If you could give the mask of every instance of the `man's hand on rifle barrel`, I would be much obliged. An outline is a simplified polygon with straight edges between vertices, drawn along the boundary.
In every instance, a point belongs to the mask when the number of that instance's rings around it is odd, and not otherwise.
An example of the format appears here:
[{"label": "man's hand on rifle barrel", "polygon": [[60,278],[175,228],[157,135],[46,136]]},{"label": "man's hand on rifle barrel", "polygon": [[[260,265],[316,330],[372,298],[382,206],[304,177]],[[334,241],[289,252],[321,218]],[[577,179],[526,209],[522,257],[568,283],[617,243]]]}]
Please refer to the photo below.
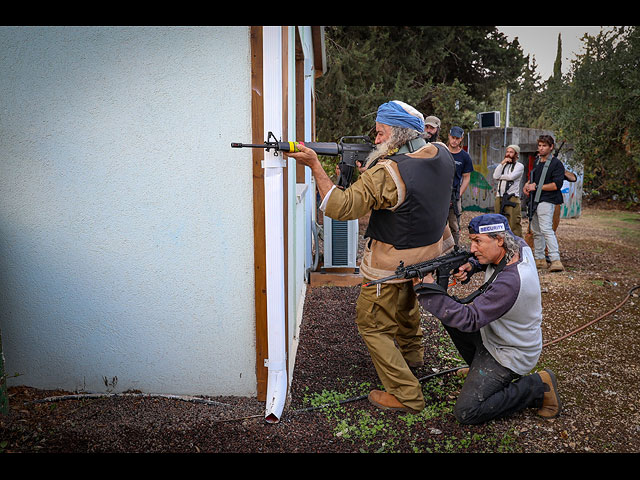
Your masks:
[{"label": "man's hand on rifle barrel", "polygon": [[297,143],[298,152],[284,152],[285,156],[294,158],[298,162],[313,169],[320,163],[319,159],[316,152],[310,148],[306,147],[301,141]]}]

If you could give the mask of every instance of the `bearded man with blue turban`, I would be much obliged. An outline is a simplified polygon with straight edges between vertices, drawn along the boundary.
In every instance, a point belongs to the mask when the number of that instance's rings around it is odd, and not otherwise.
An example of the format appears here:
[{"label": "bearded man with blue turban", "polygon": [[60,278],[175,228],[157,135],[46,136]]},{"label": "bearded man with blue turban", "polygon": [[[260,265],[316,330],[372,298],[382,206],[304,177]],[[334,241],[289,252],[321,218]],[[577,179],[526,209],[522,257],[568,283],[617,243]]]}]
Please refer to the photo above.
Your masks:
[{"label": "bearded man with blue turban", "polygon": [[447,222],[455,164],[452,156],[444,144],[426,142],[424,138],[424,116],[412,106],[397,100],[382,104],[377,110],[375,148],[362,167],[360,176],[352,185],[344,190],[337,188],[325,172],[315,152],[301,144],[300,152],[286,154],[312,169],[322,201],[320,208],[328,218],[344,221],[361,218],[370,213],[369,224],[365,234],[366,243],[360,267],[364,280],[356,306],[358,330],[368,349],[384,390],[373,390],[369,395],[369,401],[380,408],[416,413],[422,410],[425,404],[420,383],[411,370],[424,365],[424,352],[417,297],[410,280],[399,279],[371,286],[364,286],[367,282],[392,275],[401,261],[408,265],[434,258],[451,249],[454,243]]}]

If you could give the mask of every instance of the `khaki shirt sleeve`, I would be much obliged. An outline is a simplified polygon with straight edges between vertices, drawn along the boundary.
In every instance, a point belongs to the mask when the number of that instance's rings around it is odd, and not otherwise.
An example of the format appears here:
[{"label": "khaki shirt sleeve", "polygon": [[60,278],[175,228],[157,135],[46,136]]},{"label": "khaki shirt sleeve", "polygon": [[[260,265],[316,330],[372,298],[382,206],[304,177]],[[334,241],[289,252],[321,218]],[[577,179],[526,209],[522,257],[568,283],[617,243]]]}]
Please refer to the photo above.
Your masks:
[{"label": "khaki shirt sleeve", "polygon": [[327,202],[324,214],[329,217],[341,221],[357,219],[363,217],[372,210],[387,209],[396,209],[404,198],[404,186],[401,180],[394,162],[387,160],[378,162],[375,166],[361,174],[357,181],[348,188],[343,190],[337,188],[333,189]]}]

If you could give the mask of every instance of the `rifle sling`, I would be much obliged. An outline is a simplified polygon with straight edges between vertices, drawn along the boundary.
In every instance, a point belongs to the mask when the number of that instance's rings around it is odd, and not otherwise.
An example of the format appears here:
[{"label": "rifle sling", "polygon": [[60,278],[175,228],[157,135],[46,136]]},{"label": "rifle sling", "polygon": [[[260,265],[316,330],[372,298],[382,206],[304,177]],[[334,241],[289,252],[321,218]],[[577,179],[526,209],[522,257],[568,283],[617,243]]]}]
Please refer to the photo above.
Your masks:
[{"label": "rifle sling", "polygon": [[507,257],[506,254],[503,258],[495,268],[490,278],[480,287],[474,292],[462,299],[458,299],[456,296],[450,296],[459,303],[466,304],[471,302],[478,296],[486,291],[489,286],[495,279],[505,266],[507,262]]},{"label": "rifle sling", "polygon": [[539,202],[542,190],[542,186],[544,185],[544,179],[545,181],[547,171],[551,162],[551,160],[546,160],[542,172],[541,176],[537,184],[536,193],[534,200],[536,206]]},{"label": "rifle sling", "polygon": [[423,137],[420,137],[407,141],[397,152],[397,154],[410,153],[414,152],[426,145],[426,141]]}]

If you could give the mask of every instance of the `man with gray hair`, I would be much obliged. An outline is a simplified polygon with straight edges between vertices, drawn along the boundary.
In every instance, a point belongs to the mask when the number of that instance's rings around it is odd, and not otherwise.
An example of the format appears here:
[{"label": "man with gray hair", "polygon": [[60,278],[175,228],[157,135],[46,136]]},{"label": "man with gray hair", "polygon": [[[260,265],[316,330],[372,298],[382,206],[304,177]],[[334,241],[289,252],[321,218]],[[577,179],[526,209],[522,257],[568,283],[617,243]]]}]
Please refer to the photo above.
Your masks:
[{"label": "man with gray hair", "polygon": [[454,415],[463,424],[477,424],[512,414],[529,407],[538,408],[537,414],[545,418],[554,418],[561,411],[555,375],[549,368],[535,373],[530,373],[537,363],[542,349],[542,310],[539,278],[531,249],[523,239],[512,234],[505,216],[497,214],[485,214],[473,218],[469,225],[471,251],[475,258],[461,267],[455,278],[463,282],[476,271],[485,270],[485,283],[471,303],[462,303],[451,297],[428,276],[422,281],[417,278],[413,281],[421,306],[441,321],[468,367],[467,377],[454,408]]},{"label": "man with gray hair", "polygon": [[366,162],[365,169],[351,186],[343,190],[336,187],[325,172],[315,152],[301,144],[299,153],[286,154],[312,170],[322,202],[320,208],[327,217],[338,220],[350,220],[370,215],[365,237],[366,242],[360,267],[364,279],[356,306],[356,321],[360,335],[367,347],[378,375],[385,389],[370,391],[369,401],[379,408],[416,413],[425,407],[421,384],[410,369],[424,365],[424,352],[419,307],[411,280],[399,279],[381,284],[365,286],[367,282],[392,275],[401,261],[411,264],[435,258],[453,247],[453,240],[447,224],[447,217],[454,172],[453,158],[444,145],[427,143],[423,137],[424,123],[422,114],[404,102],[392,101],[380,105],[377,111],[375,149]]}]

